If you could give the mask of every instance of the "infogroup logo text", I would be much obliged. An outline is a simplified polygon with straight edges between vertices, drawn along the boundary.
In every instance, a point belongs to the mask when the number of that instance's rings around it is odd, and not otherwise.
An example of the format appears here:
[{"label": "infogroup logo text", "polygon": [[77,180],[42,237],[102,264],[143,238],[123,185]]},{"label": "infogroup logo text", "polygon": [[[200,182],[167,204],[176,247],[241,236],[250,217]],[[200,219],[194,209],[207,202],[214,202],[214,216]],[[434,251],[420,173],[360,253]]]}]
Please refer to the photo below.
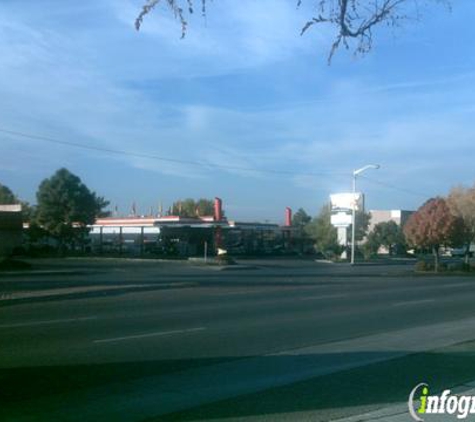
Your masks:
[{"label": "infogroup logo text", "polygon": [[[429,395],[429,386],[425,383],[420,383],[410,392],[408,403],[409,412],[414,420],[418,422],[424,421],[424,416],[430,414],[443,414],[452,415],[460,420],[466,419],[470,415],[475,413],[475,396],[471,396],[461,395],[459,396],[451,394],[451,390],[447,389],[443,391],[440,395]],[[414,403],[417,399],[421,402],[418,406]]]}]

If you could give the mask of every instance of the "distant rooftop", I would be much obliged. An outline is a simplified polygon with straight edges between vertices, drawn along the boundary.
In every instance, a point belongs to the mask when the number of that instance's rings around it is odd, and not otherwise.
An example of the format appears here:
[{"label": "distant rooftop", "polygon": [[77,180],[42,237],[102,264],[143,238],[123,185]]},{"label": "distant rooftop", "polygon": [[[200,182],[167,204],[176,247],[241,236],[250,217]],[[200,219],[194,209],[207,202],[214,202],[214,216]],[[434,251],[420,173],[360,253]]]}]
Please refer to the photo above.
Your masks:
[{"label": "distant rooftop", "polygon": [[10,205],[0,205],[0,212],[20,212],[22,211],[22,207],[21,204],[12,204]]}]

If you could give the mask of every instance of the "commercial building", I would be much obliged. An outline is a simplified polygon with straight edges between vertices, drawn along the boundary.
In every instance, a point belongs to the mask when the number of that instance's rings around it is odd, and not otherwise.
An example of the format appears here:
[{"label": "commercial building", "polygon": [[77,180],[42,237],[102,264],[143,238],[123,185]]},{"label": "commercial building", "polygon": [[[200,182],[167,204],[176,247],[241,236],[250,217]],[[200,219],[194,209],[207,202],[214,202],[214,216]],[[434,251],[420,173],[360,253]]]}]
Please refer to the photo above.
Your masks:
[{"label": "commercial building", "polygon": [[14,250],[16,248],[22,246],[23,236],[22,209],[21,205],[0,205],[0,257],[10,255]]},{"label": "commercial building", "polygon": [[[415,211],[401,210],[370,210],[371,218],[370,223],[368,229],[368,233],[371,233],[376,225],[380,223],[392,221],[402,228],[403,228],[409,218]],[[378,253],[381,254],[387,254],[390,252],[385,246],[380,246]],[[395,252],[398,253],[397,249]]]},{"label": "commercial building", "polygon": [[285,212],[285,223],[283,227],[276,224],[253,222],[241,222],[227,219],[224,215],[221,198],[215,198],[213,215],[192,217],[172,216],[108,218],[99,218],[91,228],[90,236],[92,249],[97,252],[144,254],[148,253],[164,255],[193,256],[213,255],[219,248],[225,250],[232,254],[264,254],[290,252],[297,249],[297,239],[298,233],[291,225],[291,211],[288,207]]},{"label": "commercial building", "polygon": [[371,218],[368,230],[368,234],[373,230],[375,225],[379,223],[393,221],[400,226],[403,227],[409,218],[415,211],[401,210],[370,210]]}]

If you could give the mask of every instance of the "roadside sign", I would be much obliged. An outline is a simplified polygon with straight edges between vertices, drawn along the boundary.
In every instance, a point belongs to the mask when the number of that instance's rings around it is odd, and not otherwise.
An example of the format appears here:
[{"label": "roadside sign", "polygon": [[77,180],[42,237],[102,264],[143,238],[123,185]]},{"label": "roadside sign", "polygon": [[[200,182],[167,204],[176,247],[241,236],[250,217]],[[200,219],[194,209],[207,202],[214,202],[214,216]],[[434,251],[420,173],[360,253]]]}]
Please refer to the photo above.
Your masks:
[{"label": "roadside sign", "polygon": [[351,225],[352,221],[352,216],[350,213],[344,212],[336,212],[338,213],[333,213],[331,216],[331,224],[336,227],[348,227]]},{"label": "roadside sign", "polygon": [[331,207],[332,213],[343,211],[349,212],[353,210],[353,207],[355,207],[355,211],[364,210],[364,195],[361,193],[338,193],[330,195]]}]

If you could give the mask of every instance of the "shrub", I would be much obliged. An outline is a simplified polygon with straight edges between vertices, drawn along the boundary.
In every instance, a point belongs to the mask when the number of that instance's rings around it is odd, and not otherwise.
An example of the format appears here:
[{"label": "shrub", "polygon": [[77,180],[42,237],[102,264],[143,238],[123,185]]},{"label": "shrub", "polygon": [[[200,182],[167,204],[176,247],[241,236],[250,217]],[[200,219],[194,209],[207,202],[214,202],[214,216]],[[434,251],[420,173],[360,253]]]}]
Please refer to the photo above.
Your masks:
[{"label": "shrub", "polygon": [[236,264],[236,262],[233,258],[226,254],[221,254],[223,255],[218,255],[216,258],[216,263],[217,261],[218,265],[232,265]]},{"label": "shrub", "polygon": [[462,263],[450,263],[449,265],[448,263],[447,269],[450,271],[463,271],[464,269],[464,264]]},{"label": "shrub", "polygon": [[418,272],[430,271],[433,270],[433,265],[425,261],[421,260],[416,263],[414,269]]}]

